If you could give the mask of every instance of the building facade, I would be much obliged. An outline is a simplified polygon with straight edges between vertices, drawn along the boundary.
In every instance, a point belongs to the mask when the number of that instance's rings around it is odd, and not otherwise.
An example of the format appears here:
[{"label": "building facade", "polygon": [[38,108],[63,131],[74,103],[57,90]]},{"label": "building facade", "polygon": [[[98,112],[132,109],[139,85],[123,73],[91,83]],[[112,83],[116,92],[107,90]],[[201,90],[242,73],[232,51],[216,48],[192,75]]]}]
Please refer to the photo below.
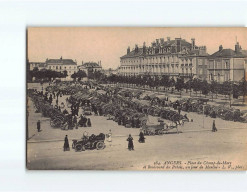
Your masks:
[{"label": "building facade", "polygon": [[244,78],[245,70],[246,72],[247,58],[247,51],[242,49],[238,42],[237,42],[235,46],[235,50],[229,49],[223,49],[222,44],[220,47],[219,45],[219,50],[213,54],[208,58],[209,63],[208,70],[208,81],[213,81],[213,80],[221,83],[225,81],[238,81]]},{"label": "building facade", "polygon": [[82,60],[82,65],[80,65],[76,68],[79,70],[82,70],[86,72],[87,75],[93,72],[98,71],[102,71],[101,61],[97,62],[99,63],[93,62],[89,62],[83,63],[83,62]]},{"label": "building facade", "polygon": [[62,72],[67,71],[67,75],[69,75],[64,79],[62,80],[74,80],[71,77],[72,74],[76,72],[77,72],[77,62],[72,60],[73,59],[63,59],[62,57],[59,59],[46,59],[46,62],[45,62],[47,69],[49,69],[55,71]]},{"label": "building facade", "polygon": [[38,68],[39,70],[46,69],[46,63],[44,62],[29,62],[29,67],[31,71],[35,68]]},{"label": "building facade", "polygon": [[171,40],[168,36],[166,41],[162,38],[152,42],[151,46],[147,47],[144,41],[143,47],[139,48],[137,44],[131,52],[129,46],[126,55],[120,57],[120,66],[118,70],[120,75],[128,76],[148,74],[161,76],[162,75],[167,75],[171,76],[175,79],[179,77],[183,77],[186,79],[197,77],[203,79],[207,79],[207,73],[208,55],[206,51],[206,46],[201,46],[199,47],[195,45],[195,39],[191,39],[190,43],[183,39],[179,38],[175,38],[175,40]]}]

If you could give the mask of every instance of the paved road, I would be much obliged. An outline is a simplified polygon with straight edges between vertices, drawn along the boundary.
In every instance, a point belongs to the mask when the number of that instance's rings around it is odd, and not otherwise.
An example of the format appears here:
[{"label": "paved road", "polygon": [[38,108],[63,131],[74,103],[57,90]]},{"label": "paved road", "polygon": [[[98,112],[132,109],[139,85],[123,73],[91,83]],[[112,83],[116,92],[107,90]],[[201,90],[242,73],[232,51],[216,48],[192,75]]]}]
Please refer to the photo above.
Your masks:
[{"label": "paved road", "polygon": [[126,137],[113,137],[112,146],[107,141],[105,150],[89,150],[82,152],[76,152],[73,150],[65,152],[63,150],[63,141],[49,142],[28,143],[28,162],[27,164],[29,169],[97,169],[101,170],[110,169],[126,169],[130,170],[134,169],[143,170],[143,166],[147,165],[151,165],[156,161],[164,162],[169,160],[178,161],[216,161],[230,161],[242,166],[246,166],[246,161],[247,149],[246,151],[247,142],[246,138],[247,132],[246,130],[234,130],[218,131],[216,134],[208,131],[174,134],[169,134],[161,136],[152,136],[146,137],[146,143],[137,143],[138,136],[133,136],[135,149],[134,151],[128,151]]},{"label": "paved road", "polygon": [[[194,122],[185,123],[185,125],[179,127],[179,131],[183,133],[176,134],[174,129],[170,134],[159,136],[155,136],[147,137],[146,144],[141,144],[137,142],[140,129],[126,128],[122,126],[118,126],[116,122],[109,120],[102,116],[90,116],[92,123],[92,127],[82,127],[78,129],[65,131],[51,128],[49,122],[51,121],[47,118],[43,118],[39,113],[35,113],[32,104],[29,105],[30,112],[28,124],[29,130],[29,138],[27,146],[28,164],[28,169],[141,169],[146,164],[151,163],[157,160],[161,161],[170,160],[189,160],[193,159],[212,160],[232,160],[237,161],[242,165],[245,159],[243,159],[247,154],[247,138],[247,124],[243,123],[227,121],[216,118],[216,125],[219,131],[215,133],[211,133],[212,118],[202,116],[195,113],[187,113],[188,117],[193,119]],[[71,139],[79,139],[85,130],[92,134],[107,133],[111,128],[113,135],[113,142],[111,147],[107,144],[104,150],[97,151],[97,150],[81,152],[76,152],[72,150],[68,152],[63,152],[63,140],[66,134],[69,136],[71,146]],[[135,151],[131,152],[127,150],[127,138],[128,134],[132,134],[134,138]],[[41,132],[37,134],[36,127],[36,123],[39,118],[41,121]],[[158,118],[149,116],[149,120],[150,124],[156,124]],[[66,96],[58,100],[60,102],[65,100]]]}]

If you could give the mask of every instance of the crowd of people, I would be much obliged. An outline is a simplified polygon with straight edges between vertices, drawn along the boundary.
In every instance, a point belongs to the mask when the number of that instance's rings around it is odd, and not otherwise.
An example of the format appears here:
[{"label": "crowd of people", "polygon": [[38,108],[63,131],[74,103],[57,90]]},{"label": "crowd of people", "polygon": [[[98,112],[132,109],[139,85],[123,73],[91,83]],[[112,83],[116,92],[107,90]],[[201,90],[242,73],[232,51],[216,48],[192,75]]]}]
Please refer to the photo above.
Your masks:
[{"label": "crowd of people", "polygon": [[[74,128],[78,129],[78,127],[91,127],[92,125],[91,119],[83,114],[83,107],[90,107],[93,113],[100,116],[104,115],[104,112],[101,107],[96,105],[97,104],[92,103],[88,100],[79,100],[66,98],[66,106],[62,101],[59,105],[59,97],[62,97],[63,95],[61,91],[49,93],[46,90],[45,94],[42,89],[42,91],[38,91],[38,94],[42,96],[46,102],[49,102],[52,106],[55,98],[56,102],[54,105],[54,108],[59,110],[65,115],[68,120],[65,120],[62,126],[62,130],[74,129]],[[126,121],[126,117],[118,113],[115,117],[117,120],[118,125],[122,125],[126,126],[127,122],[133,128],[141,128],[141,122],[139,118],[133,119],[135,118],[129,119],[132,121]],[[128,147],[129,151],[134,150],[134,145],[133,138],[130,133],[127,139],[128,143]],[[173,105],[174,110],[177,110],[178,114],[181,115],[182,105],[177,100]],[[110,93],[109,90],[106,95],[106,101],[104,102],[114,101],[114,93]],[[144,133],[141,131],[139,135],[139,143],[145,143]],[[64,150],[67,151],[69,147],[68,137],[66,134],[64,146]],[[217,131],[216,125],[214,120],[212,127],[212,131],[215,132]],[[39,133],[41,129],[40,119],[37,123],[37,129]],[[161,102],[166,106],[166,102],[168,102],[168,98]],[[110,132],[108,136],[111,140],[112,135]],[[184,116],[189,122],[189,120],[186,114]],[[80,108],[82,108],[82,114],[80,114]],[[154,102],[150,105],[155,104]],[[70,112],[68,111],[70,108]],[[111,142],[113,141],[108,141]]]}]

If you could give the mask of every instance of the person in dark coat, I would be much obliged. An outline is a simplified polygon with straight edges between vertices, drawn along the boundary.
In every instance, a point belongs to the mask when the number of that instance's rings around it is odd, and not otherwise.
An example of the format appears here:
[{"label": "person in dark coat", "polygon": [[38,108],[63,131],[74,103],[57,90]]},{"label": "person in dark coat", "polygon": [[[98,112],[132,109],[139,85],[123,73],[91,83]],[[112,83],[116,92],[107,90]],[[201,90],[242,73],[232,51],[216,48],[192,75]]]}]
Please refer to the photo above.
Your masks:
[{"label": "person in dark coat", "polygon": [[128,145],[128,149],[131,150],[129,151],[134,150],[133,139],[130,133],[128,139],[127,137]]},{"label": "person in dark coat", "polygon": [[64,151],[69,151],[70,149],[69,144],[68,137],[66,134],[64,141]]},{"label": "person in dark coat", "polygon": [[212,119],[213,118],[216,118],[216,112],[214,110],[211,114]]},{"label": "person in dark coat", "polygon": [[73,117],[74,115],[74,105],[72,104],[71,109],[71,113]]},{"label": "person in dark coat", "polygon": [[118,125],[121,125],[121,119],[122,118],[118,117]]},{"label": "person in dark coat", "polygon": [[90,118],[88,118],[87,121],[87,127],[91,127],[92,126]]},{"label": "person in dark coat", "polygon": [[213,120],[212,131],[212,132],[216,132],[217,130],[215,123],[215,120]]},{"label": "person in dark coat", "polygon": [[86,127],[87,119],[87,118],[82,115],[80,117],[79,125],[82,127]]},{"label": "person in dark coat", "polygon": [[82,119],[83,125],[83,127],[87,127],[87,123],[86,125],[87,121],[87,119],[84,115],[83,117],[83,121]]},{"label": "person in dark coat", "polygon": [[51,93],[49,99],[50,104],[51,104],[53,99]]},{"label": "person in dark coat", "polygon": [[77,117],[75,116],[74,115],[73,121],[73,125],[74,125],[77,130],[78,128]]},{"label": "person in dark coat", "polygon": [[73,130],[73,117],[70,113],[68,123],[69,128],[68,126],[69,129]]},{"label": "person in dark coat", "polygon": [[46,95],[45,93],[44,101],[48,101],[47,93]]},{"label": "person in dark coat", "polygon": [[139,138],[139,142],[141,143],[145,143],[145,139],[143,131],[140,131]]},{"label": "person in dark coat", "polygon": [[178,113],[180,116],[181,110],[181,106],[179,104],[178,109]]},{"label": "person in dark coat", "polygon": [[37,131],[40,132],[41,126],[40,120],[38,120],[37,123]]}]

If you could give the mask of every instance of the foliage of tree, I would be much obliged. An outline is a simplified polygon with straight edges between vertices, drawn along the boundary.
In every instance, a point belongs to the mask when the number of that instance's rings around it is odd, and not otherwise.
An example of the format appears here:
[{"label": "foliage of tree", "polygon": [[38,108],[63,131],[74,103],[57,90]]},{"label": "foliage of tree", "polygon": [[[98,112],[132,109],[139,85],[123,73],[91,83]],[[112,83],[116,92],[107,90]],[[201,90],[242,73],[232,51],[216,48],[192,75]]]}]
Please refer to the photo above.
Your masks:
[{"label": "foliage of tree", "polygon": [[29,75],[31,80],[34,78],[39,79],[48,79],[50,82],[52,79],[59,78],[65,78],[67,75],[67,71],[61,72],[54,71],[49,69],[43,69],[39,70],[36,66],[32,71],[29,71]]},{"label": "foliage of tree", "polygon": [[79,82],[82,78],[87,77],[87,74],[84,72],[86,71],[80,70],[79,71],[72,74],[71,77],[72,78],[75,80],[78,79]]},{"label": "foliage of tree", "polygon": [[175,89],[177,89],[177,91],[182,91],[180,90],[184,89],[185,85],[184,80],[183,78],[177,78],[177,80],[175,84]]}]

